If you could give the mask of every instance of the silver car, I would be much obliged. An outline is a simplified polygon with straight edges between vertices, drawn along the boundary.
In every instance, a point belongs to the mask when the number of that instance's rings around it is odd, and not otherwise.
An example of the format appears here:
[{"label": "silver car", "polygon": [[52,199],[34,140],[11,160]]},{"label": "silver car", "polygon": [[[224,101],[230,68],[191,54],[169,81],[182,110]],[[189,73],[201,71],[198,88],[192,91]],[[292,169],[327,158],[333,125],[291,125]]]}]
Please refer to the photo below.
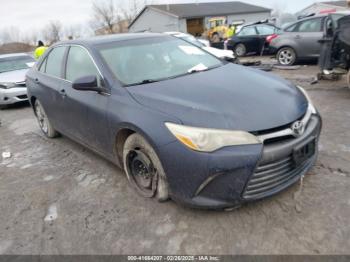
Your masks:
[{"label": "silver car", "polygon": [[34,58],[27,54],[23,53],[17,53],[13,54],[0,55],[0,108],[4,108],[8,105],[29,100],[28,99],[27,94],[27,90],[25,82],[25,76],[29,68],[33,66],[35,62]]},{"label": "silver car", "polygon": [[292,65],[299,60],[308,59],[315,59],[319,58],[321,50],[321,42],[328,29],[334,26],[334,23],[340,18],[347,14],[343,13],[338,13],[326,14],[308,17],[300,20],[284,28],[283,32],[275,35],[269,39],[270,49],[277,53],[277,59],[280,64],[288,66]]}]

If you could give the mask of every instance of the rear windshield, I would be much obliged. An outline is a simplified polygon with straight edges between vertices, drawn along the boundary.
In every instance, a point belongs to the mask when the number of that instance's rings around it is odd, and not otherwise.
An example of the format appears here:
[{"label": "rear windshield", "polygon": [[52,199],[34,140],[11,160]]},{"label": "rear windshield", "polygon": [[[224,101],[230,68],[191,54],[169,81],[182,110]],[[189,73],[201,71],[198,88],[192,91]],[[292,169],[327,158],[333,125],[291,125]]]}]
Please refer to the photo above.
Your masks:
[{"label": "rear windshield", "polygon": [[207,53],[203,50],[183,40],[172,37],[154,37],[148,38],[115,42],[107,45],[98,46],[100,53],[109,67],[116,77],[126,86],[131,85],[143,84],[151,82],[160,81],[185,75],[212,69],[224,65],[221,61],[215,57]]},{"label": "rear windshield", "polygon": [[18,56],[14,57],[0,58],[0,73],[18,70],[24,69],[28,69],[35,61],[32,57],[28,56]]}]

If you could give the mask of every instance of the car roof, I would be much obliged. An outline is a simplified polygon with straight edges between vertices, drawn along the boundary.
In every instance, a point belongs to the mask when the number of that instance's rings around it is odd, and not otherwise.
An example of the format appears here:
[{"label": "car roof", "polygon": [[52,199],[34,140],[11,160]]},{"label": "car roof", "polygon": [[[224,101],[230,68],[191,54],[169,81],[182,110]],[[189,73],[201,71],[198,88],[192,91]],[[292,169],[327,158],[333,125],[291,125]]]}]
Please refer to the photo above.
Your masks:
[{"label": "car roof", "polygon": [[79,44],[92,46],[101,44],[105,44],[113,42],[125,41],[138,39],[142,39],[158,37],[168,37],[170,36],[164,34],[158,33],[126,33],[122,34],[116,34],[99,36],[95,36],[93,37],[74,40],[71,40],[60,42],[54,45],[67,44]]},{"label": "car roof", "polygon": [[29,54],[25,53],[12,53],[10,54],[6,54],[0,55],[0,59],[5,58],[17,57],[24,56],[31,57]]}]

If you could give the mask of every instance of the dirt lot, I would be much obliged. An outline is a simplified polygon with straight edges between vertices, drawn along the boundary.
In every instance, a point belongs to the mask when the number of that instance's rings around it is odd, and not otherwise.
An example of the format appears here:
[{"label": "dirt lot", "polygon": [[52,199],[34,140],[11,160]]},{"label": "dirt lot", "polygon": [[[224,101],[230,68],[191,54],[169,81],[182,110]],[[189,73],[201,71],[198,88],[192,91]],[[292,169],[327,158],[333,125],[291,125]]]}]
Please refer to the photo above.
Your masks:
[{"label": "dirt lot", "polygon": [[288,190],[272,198],[245,206],[236,211],[228,212],[201,211],[188,209],[170,202],[162,204],[139,197],[129,187],[124,173],[108,162],[65,137],[49,141],[41,133],[29,106],[20,106],[0,111],[0,152],[9,151],[13,154],[10,159],[0,159],[0,254],[221,254],[350,254],[350,90],[346,88],[345,80],[337,82],[324,82],[314,85],[309,84],[317,70],[317,66],[307,66],[295,71],[284,71],[274,70],[274,72],[306,87],[323,117],[324,125],[320,146],[319,160],[314,168],[305,179],[303,185],[295,185]]}]

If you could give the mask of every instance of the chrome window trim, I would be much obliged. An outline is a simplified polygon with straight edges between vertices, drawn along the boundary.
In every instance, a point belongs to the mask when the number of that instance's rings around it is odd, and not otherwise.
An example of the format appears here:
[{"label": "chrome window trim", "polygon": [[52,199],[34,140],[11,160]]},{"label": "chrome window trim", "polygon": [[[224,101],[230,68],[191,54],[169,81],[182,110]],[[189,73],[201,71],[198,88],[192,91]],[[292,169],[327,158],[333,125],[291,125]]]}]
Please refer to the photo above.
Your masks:
[{"label": "chrome window trim", "polygon": [[[54,46],[52,50],[58,47],[73,47],[71,46],[79,47],[85,50],[92,61],[98,72],[98,73],[103,80],[104,82],[105,80],[101,72],[101,71],[97,65],[97,64],[87,48],[79,44],[59,44],[55,46]],[[41,72],[37,67],[37,71],[44,75],[55,78],[61,80],[63,80],[69,83],[72,83],[72,81],[58,77],[50,75],[45,72],[46,73]],[[48,59],[51,52],[51,50],[45,58],[46,59]],[[69,51],[68,54],[69,56]],[[40,65],[41,66],[42,62]]]},{"label": "chrome window trim", "polygon": [[[290,128],[286,128],[286,129],[279,131],[271,133],[258,136],[258,138],[262,143],[267,140],[270,139],[287,136],[289,136],[300,137]],[[311,108],[309,106],[305,115],[302,119],[301,121],[305,127],[306,127],[310,120],[313,113]]]}]

